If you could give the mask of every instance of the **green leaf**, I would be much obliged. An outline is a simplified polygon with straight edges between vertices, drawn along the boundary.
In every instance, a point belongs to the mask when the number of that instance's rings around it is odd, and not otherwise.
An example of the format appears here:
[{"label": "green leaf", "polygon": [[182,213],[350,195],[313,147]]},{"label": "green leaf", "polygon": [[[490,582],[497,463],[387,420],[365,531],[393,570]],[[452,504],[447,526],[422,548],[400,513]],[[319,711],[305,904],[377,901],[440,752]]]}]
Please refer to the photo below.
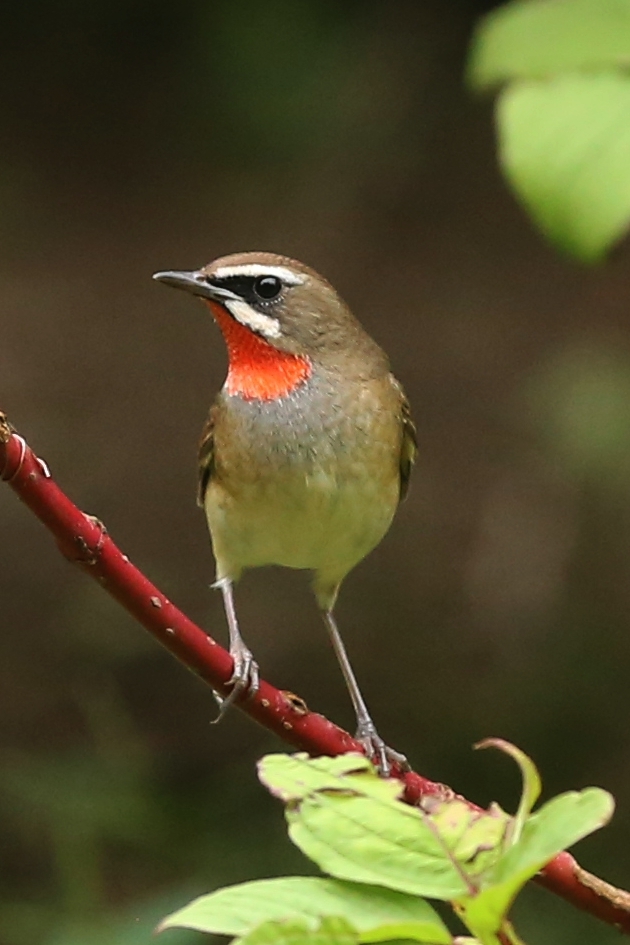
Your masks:
[{"label": "green leaf", "polygon": [[260,766],[261,779],[288,804],[286,812],[290,836],[297,846],[324,871],[339,879],[382,886],[414,895],[445,899],[461,896],[475,888],[474,879],[488,869],[501,853],[510,818],[495,805],[488,811],[478,811],[460,799],[428,798],[423,810],[406,805],[397,799],[400,787],[377,777],[364,758],[310,759],[304,755],[275,755],[264,759]]},{"label": "green leaf", "polygon": [[471,890],[478,885],[477,878],[483,875],[502,853],[505,838],[508,834],[512,821],[511,817],[494,804],[487,810],[476,810],[464,801],[455,798],[445,801],[431,802],[430,821],[435,831],[452,858],[457,863],[461,873],[469,882]]},{"label": "green leaf", "polygon": [[[279,753],[265,756],[258,764],[259,778],[272,794],[287,803],[301,800],[313,792],[322,790],[354,792],[359,785],[361,792],[377,798],[390,799],[401,797],[404,785],[397,779],[384,779],[377,776],[374,766],[363,754],[350,752],[333,758],[327,757],[311,758],[306,752],[289,755]],[[353,777],[352,782],[344,782],[345,777]]]},{"label": "green leaf", "polygon": [[486,888],[476,896],[459,900],[459,912],[470,930],[480,938],[498,929],[507,913],[516,894],[526,882],[559,853],[608,822],[614,810],[614,801],[608,793],[598,788],[588,788],[580,792],[569,792],[552,799],[526,821],[519,842],[508,849],[485,879]]},{"label": "green leaf", "polygon": [[242,945],[356,945],[358,939],[355,931],[343,918],[324,918],[316,929],[309,928],[306,924],[298,920],[265,922],[237,941]]},{"label": "green leaf", "polygon": [[605,70],[614,67],[626,68],[630,59],[630,0],[522,0],[504,5],[481,20],[474,36],[469,64],[468,80],[474,87],[481,89],[515,78],[541,78],[568,71]]},{"label": "green leaf", "polygon": [[501,94],[497,108],[500,156],[506,176],[540,228],[554,243],[583,261],[594,262],[600,259],[608,247],[624,233],[630,221],[630,77],[621,74],[605,73],[596,75],[569,75],[546,82],[516,82]]},{"label": "green leaf", "polygon": [[343,756],[333,759],[322,758],[313,760],[304,755],[274,755],[263,759],[259,766],[261,779],[287,802],[286,813],[291,840],[324,871],[339,879],[382,886],[415,895],[447,899],[464,894],[468,889],[467,883],[426,816],[420,811],[395,799],[401,788],[376,776],[371,766],[366,768],[360,756]]},{"label": "green leaf", "polygon": [[614,800],[608,792],[596,787],[591,787],[578,792],[567,792],[550,800],[528,819],[524,826],[520,841],[508,850],[497,863],[493,875],[493,881],[498,883],[517,873],[527,870],[532,876],[558,853],[570,847],[579,840],[605,825],[610,819],[614,811]]},{"label": "green leaf", "polygon": [[533,807],[540,795],[542,786],[538,771],[532,760],[522,751],[508,741],[498,738],[488,738],[476,744],[475,749],[493,747],[499,749],[513,758],[520,767],[523,780],[523,788],[518,810],[509,828],[509,839],[510,845],[516,843],[520,837],[523,826]]},{"label": "green leaf", "polygon": [[249,882],[226,888],[198,898],[165,919],[158,929],[184,927],[210,933],[237,936],[247,934],[262,923],[299,920],[307,929],[314,930],[322,917],[341,917],[357,930],[360,941],[364,943],[403,938],[424,942],[450,943],[451,935],[430,905],[423,900],[377,886],[367,886],[316,877],[288,877]]}]

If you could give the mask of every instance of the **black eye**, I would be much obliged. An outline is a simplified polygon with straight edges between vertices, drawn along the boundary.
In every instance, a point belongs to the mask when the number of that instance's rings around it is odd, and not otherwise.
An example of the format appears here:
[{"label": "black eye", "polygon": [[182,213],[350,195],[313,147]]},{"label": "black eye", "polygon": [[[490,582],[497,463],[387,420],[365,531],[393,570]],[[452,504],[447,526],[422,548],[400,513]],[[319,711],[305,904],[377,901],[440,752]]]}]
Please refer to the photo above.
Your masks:
[{"label": "black eye", "polygon": [[271,300],[275,298],[279,295],[282,288],[282,283],[280,279],[274,276],[259,276],[254,283],[254,290],[257,296],[264,300]]}]

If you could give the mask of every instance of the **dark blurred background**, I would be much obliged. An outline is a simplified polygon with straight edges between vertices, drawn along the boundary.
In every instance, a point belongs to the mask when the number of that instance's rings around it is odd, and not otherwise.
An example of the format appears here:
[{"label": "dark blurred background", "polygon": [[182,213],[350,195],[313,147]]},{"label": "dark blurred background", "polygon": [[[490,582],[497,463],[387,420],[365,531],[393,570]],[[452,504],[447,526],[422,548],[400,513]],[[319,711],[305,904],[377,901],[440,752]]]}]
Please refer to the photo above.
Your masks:
[{"label": "dark blurred background", "polygon": [[[532,755],[542,771],[546,795],[595,783],[613,791],[619,803],[613,825],[580,846],[582,864],[621,885],[630,885],[630,690],[630,292],[627,245],[599,270],[582,270],[547,247],[510,195],[496,166],[491,104],[468,95],[462,78],[471,28],[492,3],[399,0],[183,0],[177,5],[156,0],[35,0],[3,6],[0,63],[0,403],[74,500],[104,521],[115,540],[188,613],[222,641],[226,636],[204,517],[194,505],[196,443],[211,395],[222,383],[227,363],[221,338],[201,306],[150,281],[157,268],[193,268],[230,251],[266,249],[298,257],[326,274],[388,353],[411,398],[421,451],[410,495],[385,542],[346,580],[337,616],[379,730],[422,771],[485,804],[493,799],[514,810],[519,790],[515,766],[495,753],[472,754],[470,745],[488,734],[509,738]],[[142,945],[166,911],[222,884],[310,868],[285,837],[281,808],[256,784],[255,760],[283,746],[236,711],[215,729],[212,695],[95,586],[62,560],[49,537],[6,487],[0,490],[2,630],[0,637],[0,945]],[[237,590],[242,627],[267,677],[341,724],[352,724],[352,711],[303,574],[269,570],[250,573]],[[526,941],[611,943],[618,935],[540,890],[529,890],[515,912]],[[169,932],[164,942],[198,942],[200,935]]]}]

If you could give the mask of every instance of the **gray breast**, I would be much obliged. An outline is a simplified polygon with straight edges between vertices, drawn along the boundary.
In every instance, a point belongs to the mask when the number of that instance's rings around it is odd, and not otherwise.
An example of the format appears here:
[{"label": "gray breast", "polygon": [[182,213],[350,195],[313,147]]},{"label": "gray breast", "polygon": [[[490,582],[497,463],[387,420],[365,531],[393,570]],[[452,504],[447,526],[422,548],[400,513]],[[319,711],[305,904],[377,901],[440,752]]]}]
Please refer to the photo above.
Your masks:
[{"label": "gray breast", "polygon": [[[298,464],[302,466],[325,463],[343,455],[350,449],[361,451],[365,440],[369,437],[373,411],[370,406],[361,402],[365,397],[360,386],[342,401],[337,391],[323,380],[314,377],[290,394],[275,401],[246,400],[238,396],[221,395],[225,406],[224,417],[243,450],[274,466]],[[216,448],[220,460],[223,429],[216,430]]]}]

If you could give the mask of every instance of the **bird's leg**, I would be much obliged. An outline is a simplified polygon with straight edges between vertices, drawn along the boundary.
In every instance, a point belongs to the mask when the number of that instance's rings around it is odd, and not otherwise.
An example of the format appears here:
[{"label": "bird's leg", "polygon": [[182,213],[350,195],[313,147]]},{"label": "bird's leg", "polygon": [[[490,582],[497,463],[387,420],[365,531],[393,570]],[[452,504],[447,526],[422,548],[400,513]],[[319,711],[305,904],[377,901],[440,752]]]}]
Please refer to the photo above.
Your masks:
[{"label": "bird's leg", "polygon": [[356,739],[364,746],[367,756],[375,763],[383,777],[388,777],[393,763],[405,769],[408,767],[405,756],[388,747],[378,733],[370,715],[360,690],[349,660],[333,614],[331,610],[323,610],[322,615],[330,635],[331,641],[343,674],[355,712],[357,721]]},{"label": "bird's leg", "polygon": [[214,586],[219,587],[222,593],[225,611],[229,632],[229,650],[234,662],[234,667],[232,675],[228,683],[232,687],[228,696],[220,701],[219,713],[213,721],[217,723],[222,719],[226,712],[242,693],[250,696],[255,695],[259,687],[259,668],[251,652],[244,642],[239,630],[233,599],[233,583],[228,577],[217,581]]}]

